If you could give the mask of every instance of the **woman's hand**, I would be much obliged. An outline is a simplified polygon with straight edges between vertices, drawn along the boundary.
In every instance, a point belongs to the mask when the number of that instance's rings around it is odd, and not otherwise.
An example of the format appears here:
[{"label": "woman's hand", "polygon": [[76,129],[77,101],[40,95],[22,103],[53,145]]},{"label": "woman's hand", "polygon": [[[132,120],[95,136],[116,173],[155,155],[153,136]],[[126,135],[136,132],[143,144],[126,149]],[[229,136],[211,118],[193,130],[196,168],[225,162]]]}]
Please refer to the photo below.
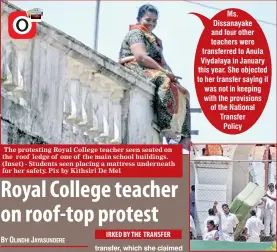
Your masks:
[{"label": "woman's hand", "polygon": [[177,76],[176,76],[171,72],[167,70],[166,69],[166,73],[165,71],[167,77],[172,81],[176,81],[177,77],[176,79]]},{"label": "woman's hand", "polygon": [[172,81],[177,81],[179,79],[183,79],[181,77],[177,76],[171,72],[167,70],[165,72],[168,78]]}]

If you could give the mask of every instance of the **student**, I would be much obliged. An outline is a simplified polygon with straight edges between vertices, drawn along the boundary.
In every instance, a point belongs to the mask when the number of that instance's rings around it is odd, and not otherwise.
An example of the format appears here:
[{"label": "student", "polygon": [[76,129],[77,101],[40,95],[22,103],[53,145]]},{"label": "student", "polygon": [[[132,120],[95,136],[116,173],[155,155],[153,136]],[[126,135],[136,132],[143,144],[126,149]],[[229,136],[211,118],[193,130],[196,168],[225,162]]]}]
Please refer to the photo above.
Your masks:
[{"label": "student", "polygon": [[[256,206],[256,216],[261,219],[262,222],[264,219],[265,205],[266,199],[267,198],[263,197]],[[254,183],[258,186],[260,185],[258,183]]]},{"label": "student", "polygon": [[244,231],[246,235],[247,242],[252,242],[256,243],[260,242],[260,238],[261,232],[265,228],[261,220],[261,219],[256,216],[256,212],[257,211],[253,210],[251,211],[250,212],[250,216],[251,216],[246,222]]},{"label": "student", "polygon": [[196,233],[196,229],[194,221],[191,215],[190,216],[190,239],[196,239],[197,237]]},{"label": "student", "polygon": [[209,216],[205,219],[204,224],[204,236],[208,231],[207,225],[208,221],[212,220],[214,223],[216,227],[218,227],[219,221],[219,220],[218,216],[216,216],[213,209],[212,208],[208,210],[208,212]]},{"label": "student", "polygon": [[194,220],[195,218],[195,185],[193,185],[191,186],[190,201],[190,214]]},{"label": "student", "polygon": [[270,226],[271,228],[271,235],[274,236],[276,235],[276,191],[273,183],[270,183],[268,186],[268,190],[265,196],[266,196],[266,200],[264,217],[265,233],[266,236],[270,236]]},{"label": "student", "polygon": [[207,223],[207,233],[204,234],[203,239],[204,240],[214,241],[218,241],[219,240],[219,236],[217,228],[213,220],[209,220]]},{"label": "student", "polygon": [[262,222],[264,218],[265,206],[266,199],[264,198],[262,198],[256,207],[256,216],[261,219]]},{"label": "student", "polygon": [[239,221],[237,218],[235,214],[231,213],[227,204],[223,204],[222,207],[222,209],[223,211],[218,212],[217,207],[218,202],[215,201],[214,204],[213,209],[215,214],[217,214],[219,218],[219,225],[220,233],[222,233],[221,237],[220,235],[220,240],[227,241],[234,241],[234,234],[236,230],[238,223],[239,225]]}]

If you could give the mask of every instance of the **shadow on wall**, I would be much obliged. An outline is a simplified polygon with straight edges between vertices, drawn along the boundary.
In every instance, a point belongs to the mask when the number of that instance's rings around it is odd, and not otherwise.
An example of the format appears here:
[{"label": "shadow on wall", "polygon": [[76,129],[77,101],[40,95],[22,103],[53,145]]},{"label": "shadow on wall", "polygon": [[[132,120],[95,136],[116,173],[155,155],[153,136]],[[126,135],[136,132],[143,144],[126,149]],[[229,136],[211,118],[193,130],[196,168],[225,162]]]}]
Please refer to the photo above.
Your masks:
[{"label": "shadow on wall", "polygon": [[7,134],[2,134],[2,138],[6,138],[5,139],[1,139],[2,141],[2,143],[11,144],[47,144],[41,137],[35,136],[30,135],[21,130],[11,123],[3,119],[1,119],[1,134],[4,130],[6,133]]}]

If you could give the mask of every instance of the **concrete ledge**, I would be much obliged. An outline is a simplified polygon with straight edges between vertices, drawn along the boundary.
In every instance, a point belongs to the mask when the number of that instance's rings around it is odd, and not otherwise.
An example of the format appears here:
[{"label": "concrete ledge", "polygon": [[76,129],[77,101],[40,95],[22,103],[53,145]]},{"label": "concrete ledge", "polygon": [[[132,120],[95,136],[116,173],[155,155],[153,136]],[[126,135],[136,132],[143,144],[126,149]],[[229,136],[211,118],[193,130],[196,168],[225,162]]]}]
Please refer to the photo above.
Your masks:
[{"label": "concrete ledge", "polygon": [[[69,56],[86,64],[88,64],[96,70],[103,74],[108,76],[111,80],[115,81],[119,84],[123,84],[126,89],[132,88],[132,86],[136,86],[144,91],[149,94],[154,95],[154,89],[155,87],[152,83],[148,82],[142,77],[137,74],[130,71],[116,62],[97,52],[74,38],[70,36],[50,25],[44,22],[40,22],[37,27],[37,36],[46,42],[50,45],[64,52]],[[6,1],[2,0],[2,11],[8,13],[18,10],[23,10]]]},{"label": "concrete ledge", "polygon": [[159,143],[159,133],[150,125],[155,119],[152,102],[155,91],[155,86],[137,74],[95,51],[68,35],[44,22],[37,24],[37,36],[32,40],[14,40],[9,37],[7,29],[7,20],[10,13],[21,9],[10,3],[2,0],[2,10],[1,15],[2,19],[3,61],[5,72],[2,76],[5,80],[2,86],[2,96],[3,118],[27,134],[33,134],[38,136],[48,143],[99,143],[103,144],[112,143],[148,144]]}]

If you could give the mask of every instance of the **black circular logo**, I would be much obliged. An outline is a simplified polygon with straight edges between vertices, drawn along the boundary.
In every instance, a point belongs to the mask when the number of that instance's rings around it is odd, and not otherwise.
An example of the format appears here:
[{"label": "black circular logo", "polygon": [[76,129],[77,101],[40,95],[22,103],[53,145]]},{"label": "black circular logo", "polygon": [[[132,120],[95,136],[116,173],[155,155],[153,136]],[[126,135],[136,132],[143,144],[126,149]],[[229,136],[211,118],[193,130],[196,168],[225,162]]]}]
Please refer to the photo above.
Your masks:
[{"label": "black circular logo", "polygon": [[21,32],[26,32],[24,31],[28,30],[28,28],[29,24],[27,20],[23,18],[21,18],[17,20],[16,25],[17,30]]},{"label": "black circular logo", "polygon": [[15,19],[13,22],[13,28],[16,33],[22,35],[29,33],[32,27],[32,24],[29,18],[24,16],[20,16],[16,18]]}]

